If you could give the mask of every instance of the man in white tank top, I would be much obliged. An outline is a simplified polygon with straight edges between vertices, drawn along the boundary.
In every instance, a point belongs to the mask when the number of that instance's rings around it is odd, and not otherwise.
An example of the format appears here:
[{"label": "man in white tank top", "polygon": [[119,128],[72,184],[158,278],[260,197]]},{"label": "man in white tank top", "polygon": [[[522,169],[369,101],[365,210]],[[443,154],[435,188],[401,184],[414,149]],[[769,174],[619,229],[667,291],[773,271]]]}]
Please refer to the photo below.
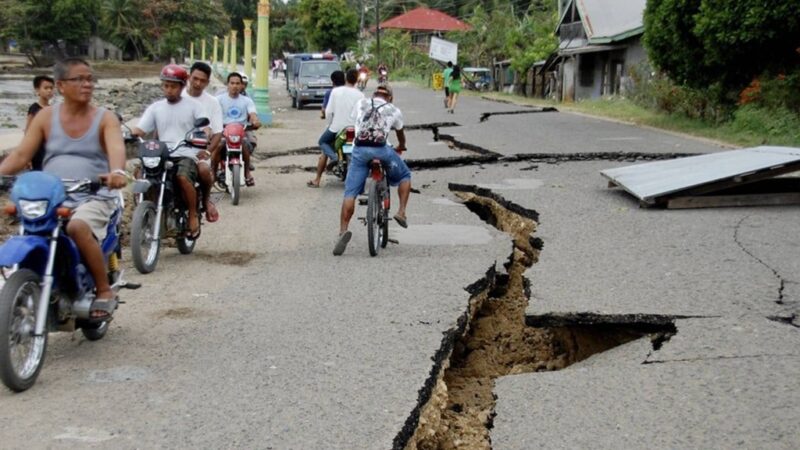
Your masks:
[{"label": "man in white tank top", "polygon": [[[125,171],[125,148],[121,133],[120,123],[115,114],[92,105],[93,90],[96,80],[88,63],[80,59],[71,58],[58,63],[55,68],[56,86],[64,99],[55,115],[53,106],[46,107],[34,117],[20,145],[0,165],[0,174],[15,174],[23,170],[44,142],[55,137],[50,134],[56,132],[64,139],[79,140],[94,132],[97,140],[86,143],[81,156],[85,153],[87,164],[106,167],[105,162],[89,161],[104,153],[107,162],[107,172],[90,174],[98,177],[111,189],[120,189],[128,183]],[[106,198],[90,197],[82,200],[74,210],[67,227],[67,233],[75,243],[94,280],[96,288],[96,298],[91,308],[92,318],[109,318],[118,304],[109,284],[103,255],[98,240],[103,238],[111,216],[117,206]],[[63,177],[56,156],[45,154],[44,171]],[[78,160],[71,158],[70,165]]]}]

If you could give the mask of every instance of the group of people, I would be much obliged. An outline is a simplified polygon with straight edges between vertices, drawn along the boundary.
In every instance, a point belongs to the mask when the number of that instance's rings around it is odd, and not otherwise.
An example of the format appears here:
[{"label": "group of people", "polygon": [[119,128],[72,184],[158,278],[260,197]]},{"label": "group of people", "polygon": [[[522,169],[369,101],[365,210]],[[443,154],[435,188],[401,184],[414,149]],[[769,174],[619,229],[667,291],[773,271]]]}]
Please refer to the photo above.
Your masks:
[{"label": "group of people", "polygon": [[[324,102],[321,117],[330,121],[318,141],[321,152],[318,160],[315,178],[307,182],[308,187],[319,188],[324,171],[333,167],[339,161],[334,146],[337,134],[348,127],[354,127],[356,137],[345,182],[344,197],[340,213],[340,231],[332,254],[338,256],[343,254],[353,234],[347,229],[355,209],[355,198],[363,192],[366,180],[369,174],[368,165],[374,159],[380,159],[387,168],[387,179],[392,186],[397,186],[400,205],[394,219],[402,227],[407,227],[406,209],[411,190],[411,172],[399,154],[406,150],[402,111],[393,104],[393,89],[386,84],[379,85],[374,92],[372,98],[366,98],[361,90],[355,87],[359,80],[359,69],[351,69],[346,72],[335,71],[330,75],[334,87]],[[398,142],[397,147],[392,147],[388,140],[374,141],[358,138],[367,132],[367,126],[380,128],[376,131],[383,136],[388,136],[391,130],[395,130]]]},{"label": "group of people", "polygon": [[[94,194],[69,195],[73,213],[65,229],[75,243],[95,282],[96,294],[90,313],[93,319],[110,319],[117,304],[107,276],[107,271],[100,246],[113,213],[119,208],[118,190],[126,186],[128,179],[125,169],[126,155],[120,122],[116,114],[92,103],[93,93],[97,80],[88,62],[78,58],[67,58],[56,65],[53,78],[42,76],[33,81],[39,100],[30,108],[24,136],[19,146],[0,163],[0,175],[12,175],[31,168],[43,170],[61,178],[100,179],[106,186]],[[195,182],[199,184],[208,222],[216,222],[220,215],[209,196],[221,156],[223,131],[227,124],[235,122],[259,128],[260,124],[253,101],[243,94],[243,76],[237,73],[228,74],[225,93],[215,96],[207,92],[212,70],[206,63],[196,62],[188,71],[175,64],[166,65],[160,72],[161,89],[164,97],[148,106],[132,133],[141,137],[154,133],[157,138],[172,148],[178,146],[201,118],[208,118],[208,125],[203,129],[209,140],[208,150],[183,145],[170,155],[176,158],[177,185],[189,209],[189,238],[199,236],[200,218],[196,206]],[[399,186],[400,207],[394,218],[401,226],[406,227],[406,207],[411,189],[409,169],[398,153],[405,150],[402,113],[392,102],[392,89],[386,85],[379,86],[370,100],[354,87],[358,77],[356,69],[346,73],[339,72],[334,76],[340,86],[332,90],[324,113],[331,121],[319,141],[322,149],[316,178],[308,184],[317,188],[328,158],[335,164],[337,157],[331,146],[336,133],[346,126],[355,125],[357,134],[365,116],[379,117],[381,131],[387,135],[393,128],[399,141],[395,150],[386,141],[379,144],[356,141],[346,182],[340,217],[340,229],[333,253],[338,256],[343,253],[351,236],[348,226],[355,208],[355,198],[363,191],[370,161],[376,158],[386,163],[387,177],[392,185]],[[250,160],[255,138],[251,135],[243,153],[246,185],[254,185]],[[62,101],[50,106],[54,89],[60,93]]]},{"label": "group of people", "polygon": [[[92,104],[93,93],[97,80],[88,62],[78,58],[68,58],[56,64],[53,77],[36,77],[34,84],[39,100],[29,111],[25,133],[19,146],[0,163],[0,175],[12,175],[31,168],[43,170],[61,178],[99,179],[106,185],[95,194],[69,194],[69,201],[73,211],[65,230],[77,246],[95,282],[96,294],[91,310],[91,316],[96,319],[109,318],[117,304],[109,284],[105,264],[99,242],[104,239],[111,216],[119,207],[117,190],[124,187],[129,179],[125,171],[126,155],[120,122],[115,113]],[[147,108],[132,133],[142,137],[152,133],[176,152],[172,152],[177,168],[176,182],[189,208],[189,238],[199,236],[200,220],[196,205],[195,182],[199,182],[208,222],[216,222],[220,216],[209,196],[215,175],[213,169],[221,158],[223,128],[230,123],[248,124],[257,129],[260,125],[254,102],[243,94],[242,76],[237,73],[228,74],[226,92],[216,97],[206,92],[211,76],[211,67],[198,61],[187,71],[179,65],[166,65],[160,72],[161,89],[164,97]],[[178,146],[200,118],[208,118],[208,126],[203,130],[209,138],[208,150],[187,146]],[[249,158],[253,147],[246,142],[247,151],[243,152],[246,185],[254,185]],[[62,101],[51,106],[53,87],[61,94]]]},{"label": "group of people", "polygon": [[454,114],[454,110],[462,87],[462,73],[460,68],[456,63],[455,65],[449,60],[446,67],[443,71],[444,87],[445,94],[444,105],[449,113]]}]

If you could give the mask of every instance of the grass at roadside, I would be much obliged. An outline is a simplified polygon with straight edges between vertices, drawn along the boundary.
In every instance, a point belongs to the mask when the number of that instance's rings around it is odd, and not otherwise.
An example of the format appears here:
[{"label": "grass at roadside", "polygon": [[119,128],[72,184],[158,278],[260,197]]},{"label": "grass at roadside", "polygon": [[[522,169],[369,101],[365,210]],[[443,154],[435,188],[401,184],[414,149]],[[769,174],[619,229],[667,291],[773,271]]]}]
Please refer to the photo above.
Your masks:
[{"label": "grass at roadside", "polygon": [[733,120],[717,125],[700,120],[656,111],[637,105],[627,99],[613,98],[581,101],[573,103],[563,103],[494,92],[482,94],[467,91],[469,95],[481,95],[487,98],[523,105],[544,106],[554,106],[561,110],[608,118],[715,140],[739,146],[778,145],[800,147],[800,118],[788,111],[777,111],[769,112],[754,108],[740,108]]}]

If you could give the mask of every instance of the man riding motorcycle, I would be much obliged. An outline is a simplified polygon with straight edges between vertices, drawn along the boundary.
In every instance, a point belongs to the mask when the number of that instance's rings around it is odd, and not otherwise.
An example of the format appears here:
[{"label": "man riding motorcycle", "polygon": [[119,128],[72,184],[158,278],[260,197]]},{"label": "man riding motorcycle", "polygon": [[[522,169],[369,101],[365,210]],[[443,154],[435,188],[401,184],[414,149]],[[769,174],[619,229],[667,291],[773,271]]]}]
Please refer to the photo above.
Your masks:
[{"label": "man riding motorcycle", "polygon": [[[155,130],[159,140],[166,143],[172,149],[183,141],[187,132],[193,129],[196,119],[208,117],[204,106],[189,96],[183,97],[181,93],[188,78],[186,70],[174,63],[163,67],[160,75],[162,92],[166,98],[154,102],[146,110],[131,134],[142,137]],[[189,239],[196,240],[200,233],[200,220],[197,208],[197,195],[194,184],[198,179],[211,180],[209,164],[197,164],[197,161],[209,158],[210,154],[205,150],[199,151],[191,146],[183,146],[170,154],[172,158],[177,158],[177,170],[176,183],[179,187],[188,210],[189,218]],[[210,199],[206,196],[203,200],[205,207],[209,207]],[[211,135],[211,130],[207,127],[204,131],[207,135]],[[209,171],[201,176],[200,171]]]},{"label": "man riding motorcycle", "polygon": [[[243,125],[250,123],[253,129],[258,129],[261,125],[257,115],[256,106],[251,98],[241,95],[242,85],[242,75],[233,71],[227,78],[227,92],[216,97],[222,106],[223,118],[223,126],[233,123],[239,123]],[[246,149],[243,153],[245,176],[245,184],[248,186],[255,186],[255,181],[251,174],[252,167],[250,162],[253,149],[255,142],[255,136],[249,132],[245,141]]]},{"label": "man riding motorcycle", "polygon": [[25,169],[42,144],[46,143],[42,170],[63,178],[76,178],[101,179],[109,189],[101,189],[96,195],[70,194],[69,200],[76,204],[66,230],[76,245],[95,283],[96,296],[89,311],[93,319],[109,319],[116,308],[118,302],[109,284],[108,275],[99,241],[105,238],[107,225],[117,207],[118,194],[110,189],[120,189],[128,183],[124,169],[125,161],[125,148],[120,129],[120,123],[115,114],[91,103],[96,80],[88,63],[78,58],[69,58],[57,63],[54,71],[56,86],[63,98],[63,102],[43,109],[33,119],[21,143],[0,165],[0,175],[15,174]]}]

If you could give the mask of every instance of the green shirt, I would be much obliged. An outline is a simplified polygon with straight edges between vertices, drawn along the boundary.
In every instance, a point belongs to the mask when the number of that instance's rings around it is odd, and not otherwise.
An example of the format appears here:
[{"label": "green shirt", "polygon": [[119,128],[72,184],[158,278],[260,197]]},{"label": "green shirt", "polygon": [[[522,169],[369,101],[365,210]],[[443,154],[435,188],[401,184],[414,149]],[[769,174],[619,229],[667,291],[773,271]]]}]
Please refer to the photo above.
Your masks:
[{"label": "green shirt", "polygon": [[449,86],[451,73],[452,73],[452,68],[450,67],[446,67],[443,72],[444,82],[444,86]]}]

